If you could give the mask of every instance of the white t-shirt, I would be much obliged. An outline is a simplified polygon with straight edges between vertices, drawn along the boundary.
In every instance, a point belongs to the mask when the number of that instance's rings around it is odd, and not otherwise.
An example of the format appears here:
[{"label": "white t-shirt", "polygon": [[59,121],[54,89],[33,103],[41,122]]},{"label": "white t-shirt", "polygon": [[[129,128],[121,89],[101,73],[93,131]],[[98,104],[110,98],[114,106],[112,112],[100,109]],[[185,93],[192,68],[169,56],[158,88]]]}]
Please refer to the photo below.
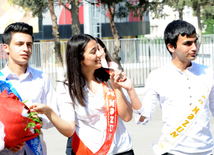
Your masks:
[{"label": "white t-shirt", "polygon": [[[84,93],[86,97],[86,101],[85,102],[86,106],[84,107],[79,104],[74,106],[72,103],[68,90],[68,87],[63,84],[64,83],[59,83],[57,89],[57,93],[59,109],[62,119],[67,120],[75,120],[76,125],[75,130],[77,134],[86,146],[93,152],[97,152],[104,142],[105,140],[107,123],[106,116],[106,112],[104,100],[104,96],[102,83],[100,83],[100,90],[99,94],[95,95],[89,90],[87,86],[84,87]],[[118,122],[117,127],[111,147],[108,154],[114,154],[128,151],[132,149],[132,142],[130,136],[127,131],[123,123],[122,119],[118,115]],[[126,92],[125,95],[129,101],[128,95]]]}]

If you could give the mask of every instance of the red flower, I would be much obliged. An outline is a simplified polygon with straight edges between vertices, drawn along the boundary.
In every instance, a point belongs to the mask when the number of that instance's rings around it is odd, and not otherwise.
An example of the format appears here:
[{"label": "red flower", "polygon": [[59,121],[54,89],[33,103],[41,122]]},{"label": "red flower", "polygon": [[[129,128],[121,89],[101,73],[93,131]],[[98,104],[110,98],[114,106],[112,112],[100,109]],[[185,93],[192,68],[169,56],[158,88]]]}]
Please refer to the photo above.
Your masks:
[{"label": "red flower", "polygon": [[[16,146],[21,143],[31,139],[33,139],[38,136],[40,132],[32,132],[33,127],[42,122],[36,122],[37,118],[39,121],[39,118],[34,116],[35,115],[30,113],[32,112],[29,112],[29,109],[23,102],[19,101],[18,97],[13,94],[7,95],[7,91],[5,89],[0,95],[0,121],[4,124],[5,128],[4,133],[5,131],[5,137],[4,139],[6,148],[7,147],[12,147]],[[29,117],[23,117],[22,115],[23,109],[27,109],[29,113]],[[36,129],[40,131],[40,128]]]}]

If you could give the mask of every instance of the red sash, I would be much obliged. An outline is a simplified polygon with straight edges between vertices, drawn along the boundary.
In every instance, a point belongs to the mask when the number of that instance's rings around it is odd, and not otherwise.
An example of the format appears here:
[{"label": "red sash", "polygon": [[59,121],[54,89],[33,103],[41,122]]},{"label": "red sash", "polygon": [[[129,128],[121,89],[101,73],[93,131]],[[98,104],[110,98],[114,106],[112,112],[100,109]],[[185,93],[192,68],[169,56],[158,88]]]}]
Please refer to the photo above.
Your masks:
[{"label": "red sash", "polygon": [[110,89],[103,83],[102,83],[103,85],[104,97],[106,109],[107,117],[107,126],[105,142],[104,143],[99,150],[95,153],[92,152],[80,139],[76,133],[76,132],[74,133],[72,141],[72,147],[75,154],[76,155],[106,155],[108,152],[111,146],[114,136],[117,126],[117,121],[118,115],[117,111],[116,96],[114,90]]}]

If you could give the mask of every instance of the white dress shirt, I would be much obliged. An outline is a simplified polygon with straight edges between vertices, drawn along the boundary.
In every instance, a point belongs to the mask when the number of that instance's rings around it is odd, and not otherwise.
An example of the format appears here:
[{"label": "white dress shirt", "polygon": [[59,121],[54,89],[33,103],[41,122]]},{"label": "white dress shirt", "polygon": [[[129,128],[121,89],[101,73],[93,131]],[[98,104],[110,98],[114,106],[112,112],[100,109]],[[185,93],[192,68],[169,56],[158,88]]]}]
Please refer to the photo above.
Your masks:
[{"label": "white dress shirt", "polygon": [[[175,147],[171,149],[170,153],[177,155],[194,155],[209,155],[212,153],[213,145],[213,139],[210,130],[210,122],[209,109],[214,117],[214,93],[213,70],[206,66],[200,65],[193,62],[191,66],[187,68],[185,72],[183,72],[177,68],[171,63],[150,73],[146,82],[144,99],[142,103],[143,107],[139,111],[135,111],[135,117],[137,124],[146,124],[150,121],[157,105],[158,101],[162,110],[162,115],[163,125],[162,134],[168,133],[170,129],[178,123],[188,111],[191,104],[197,99],[205,85],[206,81],[210,80],[212,84],[212,89],[208,98],[205,100],[206,102],[195,123],[193,127],[186,133],[186,137],[179,142]],[[140,122],[139,119],[141,115],[147,117],[144,122]]]},{"label": "white dress shirt", "polygon": [[[27,69],[26,73],[22,75],[19,77],[13,73],[11,71],[8,67],[7,64],[4,69],[0,70],[8,80],[13,86],[16,90],[22,99],[22,101],[28,101],[24,104],[28,105],[32,103],[40,103],[49,105],[57,114],[59,114],[55,95],[54,94],[54,89],[50,80],[47,74],[35,69],[28,66]],[[53,126],[49,119],[44,115],[39,114],[39,117],[42,117],[43,124],[42,128],[47,129]],[[48,154],[47,153],[45,142],[44,143],[42,134],[40,134],[40,138],[44,155]],[[29,149],[27,145],[25,145],[25,148],[27,152],[27,155],[34,155],[32,151],[30,150]]]},{"label": "white dress shirt", "polygon": [[[58,104],[61,117],[65,120],[75,120],[76,125],[75,130],[77,134],[86,146],[93,152],[97,152],[104,142],[105,141],[107,124],[105,104],[104,101],[104,96],[102,83],[100,83],[100,88],[99,94],[95,95],[89,90],[87,86],[84,87],[84,92],[86,99],[85,103],[87,105],[84,107],[79,104],[74,106],[71,99],[68,90],[68,86],[67,88],[62,82],[58,84],[57,90]],[[122,119],[118,115],[118,122],[117,127],[111,147],[108,154],[114,154],[128,151],[132,149],[132,142],[130,136],[127,131],[123,123]],[[129,101],[127,92],[125,95]]]}]

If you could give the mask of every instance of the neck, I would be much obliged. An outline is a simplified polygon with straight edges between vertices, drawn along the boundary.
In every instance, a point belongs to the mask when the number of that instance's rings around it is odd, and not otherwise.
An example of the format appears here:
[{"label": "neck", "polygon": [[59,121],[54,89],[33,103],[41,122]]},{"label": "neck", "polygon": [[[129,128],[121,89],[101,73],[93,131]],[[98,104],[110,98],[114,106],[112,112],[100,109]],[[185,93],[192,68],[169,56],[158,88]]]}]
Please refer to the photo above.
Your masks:
[{"label": "neck", "polygon": [[85,78],[86,79],[88,88],[90,89],[92,85],[92,83],[96,82],[97,83],[98,82],[95,77],[94,72],[94,70],[90,70],[84,71],[85,70],[82,71]]},{"label": "neck", "polygon": [[15,74],[19,77],[24,74],[25,74],[25,73],[27,69],[28,64],[22,65],[21,65],[11,62],[8,63],[8,68]]},{"label": "neck", "polygon": [[178,62],[174,60],[172,60],[172,63],[179,69],[183,72],[185,72],[186,68],[190,66],[191,66],[191,61],[187,62],[179,62],[181,61]]}]

